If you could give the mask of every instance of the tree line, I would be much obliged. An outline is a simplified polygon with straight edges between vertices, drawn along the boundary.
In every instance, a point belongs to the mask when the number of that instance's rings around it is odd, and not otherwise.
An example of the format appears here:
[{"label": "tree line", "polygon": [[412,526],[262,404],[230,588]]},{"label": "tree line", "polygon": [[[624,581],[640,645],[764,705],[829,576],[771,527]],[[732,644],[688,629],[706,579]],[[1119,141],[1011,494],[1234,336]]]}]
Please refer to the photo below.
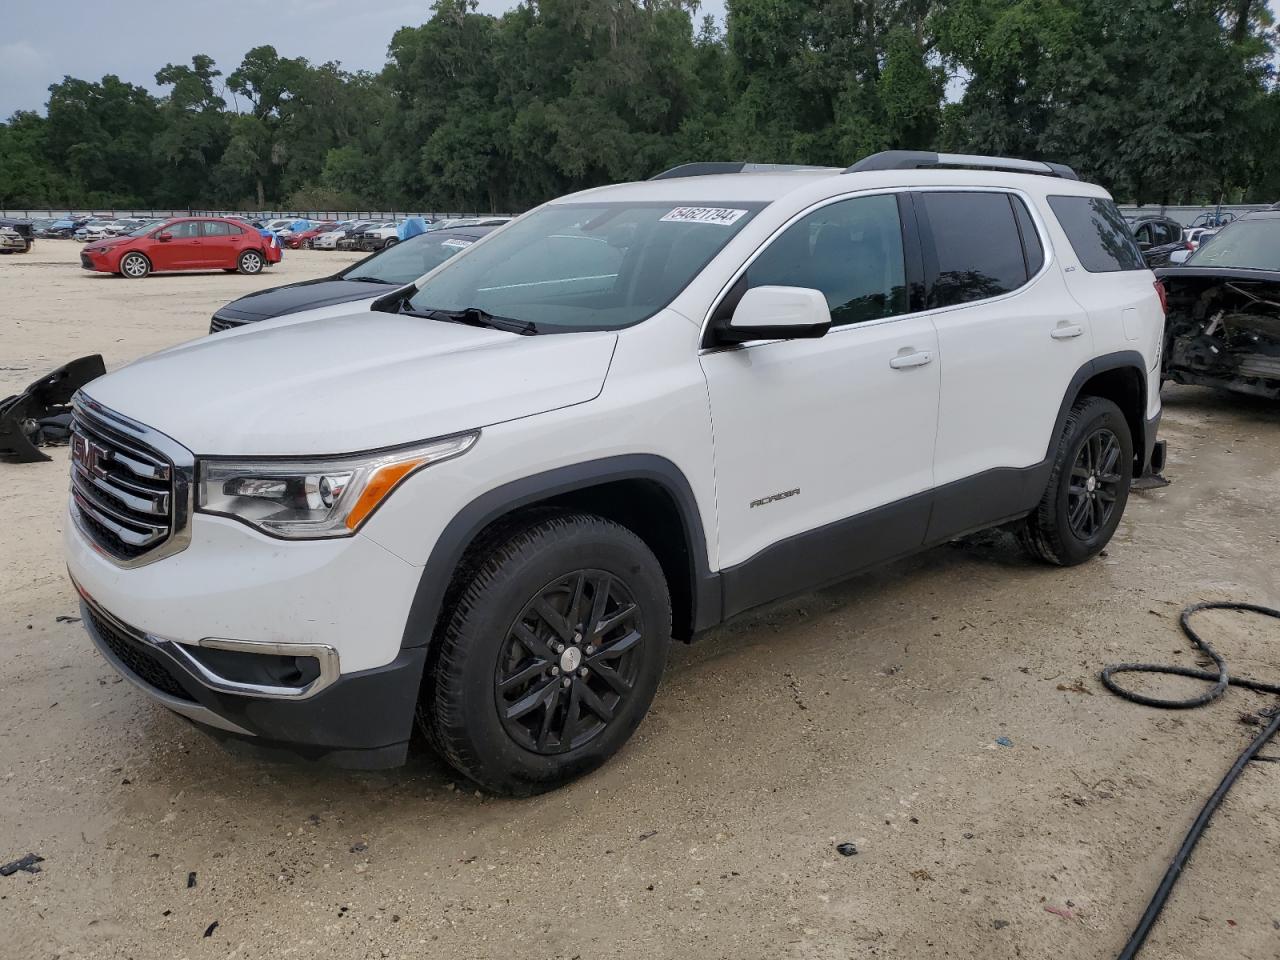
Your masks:
[{"label": "tree line", "polygon": [[147,206],[258,209],[400,208],[517,211],[572,190],[645,177],[682,161],[722,159],[845,166],[877,150],[895,148],[1002,154],[1064,161],[1126,202],[1167,202],[1280,200],[1280,93],[1274,73],[1275,25],[1264,0],[728,0],[724,25],[698,14],[697,0],[525,0],[500,17],[477,13],[474,0],[436,0],[425,23],[396,30],[378,74],[280,56],[272,46],[256,46],[226,75],[208,55],[165,65],[154,75],[159,95],[110,74],[96,81],[67,77],[50,87],[46,112],[18,111],[0,126],[0,206]]}]

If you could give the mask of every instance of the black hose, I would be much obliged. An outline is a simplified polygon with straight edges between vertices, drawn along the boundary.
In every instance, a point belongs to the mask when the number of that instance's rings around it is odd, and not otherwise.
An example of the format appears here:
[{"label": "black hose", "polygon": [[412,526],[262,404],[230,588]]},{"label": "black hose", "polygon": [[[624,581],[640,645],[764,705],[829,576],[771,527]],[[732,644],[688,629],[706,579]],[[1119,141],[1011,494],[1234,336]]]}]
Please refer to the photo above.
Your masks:
[{"label": "black hose", "polygon": [[[1280,695],[1280,684],[1271,684],[1229,675],[1225,660],[1192,627],[1190,621],[1193,615],[1203,610],[1216,609],[1243,611],[1280,619],[1280,610],[1242,602],[1205,602],[1186,607],[1181,613],[1180,626],[1196,647],[1210,658],[1218,668],[1216,673],[1179,666],[1138,663],[1110,665],[1101,672],[1101,680],[1112,693],[1139,704],[1170,709],[1187,709],[1203,706],[1221,697],[1229,686],[1237,686],[1256,691]],[[1270,722],[1240,755],[1202,808],[1178,850],[1140,920],[1117,960],[1132,960],[1137,956],[1174,887],[1193,849],[1200,839],[1212,816],[1247,765],[1280,729],[1280,708],[1273,708],[1268,712]],[[1115,674],[1137,672],[1184,676],[1213,682],[1213,686],[1202,695],[1182,700],[1170,700],[1152,697],[1123,688],[1112,678]]]}]

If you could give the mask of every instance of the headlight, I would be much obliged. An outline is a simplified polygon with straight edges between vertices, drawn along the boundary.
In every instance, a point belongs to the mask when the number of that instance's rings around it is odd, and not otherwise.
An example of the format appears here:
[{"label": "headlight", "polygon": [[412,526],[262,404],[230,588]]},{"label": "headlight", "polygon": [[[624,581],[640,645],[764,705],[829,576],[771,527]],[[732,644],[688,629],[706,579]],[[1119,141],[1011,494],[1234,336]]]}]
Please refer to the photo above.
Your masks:
[{"label": "headlight", "polygon": [[198,510],[231,517],[276,536],[292,539],[326,538],[351,535],[405,478],[426,466],[458,456],[470,449],[480,434],[474,432],[414,446],[365,454],[324,459],[260,460],[205,459],[200,462],[198,484]]}]

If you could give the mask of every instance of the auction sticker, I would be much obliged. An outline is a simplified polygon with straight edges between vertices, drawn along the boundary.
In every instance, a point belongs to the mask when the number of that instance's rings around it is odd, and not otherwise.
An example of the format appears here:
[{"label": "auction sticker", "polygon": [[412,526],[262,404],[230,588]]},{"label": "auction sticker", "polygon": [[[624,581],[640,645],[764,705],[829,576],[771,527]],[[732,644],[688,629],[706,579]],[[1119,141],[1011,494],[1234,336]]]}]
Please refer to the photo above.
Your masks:
[{"label": "auction sticker", "polygon": [[744,209],[705,207],[677,207],[662,217],[660,222],[672,222],[705,223],[726,226],[731,225],[748,212]]},{"label": "auction sticker", "polygon": [[463,249],[471,245],[475,241],[460,239],[449,239],[441,242],[441,246],[458,249]]}]

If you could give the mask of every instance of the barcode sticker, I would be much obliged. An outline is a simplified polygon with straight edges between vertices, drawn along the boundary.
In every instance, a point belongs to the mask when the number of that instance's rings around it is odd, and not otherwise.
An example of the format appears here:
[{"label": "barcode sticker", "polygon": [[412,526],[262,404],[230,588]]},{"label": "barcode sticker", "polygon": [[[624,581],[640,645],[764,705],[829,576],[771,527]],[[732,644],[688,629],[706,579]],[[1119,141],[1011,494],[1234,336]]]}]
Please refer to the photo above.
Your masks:
[{"label": "barcode sticker", "polygon": [[460,239],[448,239],[441,242],[441,246],[459,249],[465,248],[471,245],[475,241]]},{"label": "barcode sticker", "polygon": [[679,207],[672,210],[661,218],[661,222],[705,223],[726,226],[731,225],[743,216],[747,211],[743,209],[700,207]]}]

